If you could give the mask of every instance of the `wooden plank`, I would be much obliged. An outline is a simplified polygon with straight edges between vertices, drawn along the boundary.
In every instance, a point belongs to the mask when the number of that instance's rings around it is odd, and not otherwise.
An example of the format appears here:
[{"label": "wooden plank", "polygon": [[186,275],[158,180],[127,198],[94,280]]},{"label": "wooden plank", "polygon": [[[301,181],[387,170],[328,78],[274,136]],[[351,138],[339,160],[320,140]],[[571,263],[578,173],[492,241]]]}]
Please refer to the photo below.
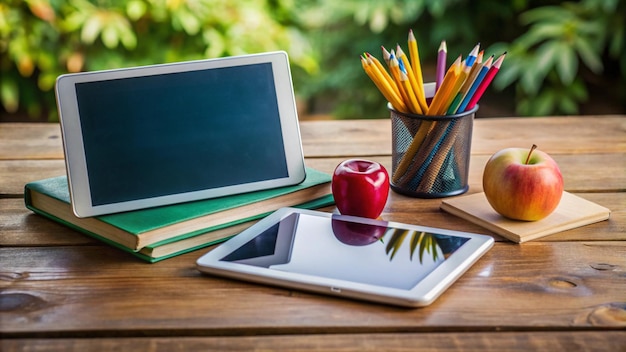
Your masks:
[{"label": "wooden plank", "polygon": [[66,173],[64,160],[59,159],[53,160],[0,160],[0,195],[7,196],[19,196],[23,195],[24,185],[29,182],[46,178],[63,175]]},{"label": "wooden plank", "polygon": [[626,328],[625,274],[626,268],[626,245],[606,242],[534,242],[521,245],[498,243],[431,306],[419,309],[405,309],[246,283],[201,275],[194,267],[195,260],[205,251],[194,252],[154,264],[145,264],[128,255],[112,248],[99,246],[31,248],[0,247],[1,309],[2,332],[7,337],[96,335],[103,333],[109,336],[137,333],[168,335],[232,335],[328,333],[348,332],[353,333],[456,331],[497,330],[501,331],[613,328]]},{"label": "wooden plank", "polygon": [[[626,116],[622,115],[582,117],[556,117],[534,118],[532,124],[527,123],[529,118],[495,118],[475,119],[472,152],[476,154],[491,154],[500,149],[511,146],[524,147],[533,143],[538,144],[542,150],[551,153],[612,153],[626,150]],[[391,151],[391,128],[389,118],[375,120],[354,120],[349,122],[336,120],[320,121],[302,121],[300,125],[304,149],[307,156],[314,157],[325,156],[329,157],[345,155],[380,155],[382,150],[388,156]],[[2,123],[0,127],[0,160],[29,159],[63,159],[59,125],[55,123]],[[541,125],[541,134],[533,127]],[[589,129],[590,120],[595,125]],[[349,134],[351,138],[344,138]]]},{"label": "wooden plank", "polygon": [[0,123],[0,160],[39,159],[63,159],[63,154],[60,127],[58,123]]},{"label": "wooden plank", "polygon": [[523,331],[521,332],[492,332],[412,333],[374,333],[353,335],[341,334],[323,334],[278,336],[274,335],[264,336],[210,337],[190,336],[173,339],[166,337],[105,338],[47,339],[22,339],[6,340],[1,342],[2,351],[8,352],[17,351],[85,351],[89,350],[124,351],[149,351],[153,350],[174,351],[284,351],[303,352],[324,350],[345,352],[380,351],[510,351],[578,351],[583,346],[589,346],[592,351],[620,351],[626,344],[626,332],[622,331]]},{"label": "wooden plank", "polygon": [[[535,118],[529,124],[529,118],[492,118],[475,120],[472,143],[472,153],[479,155],[490,155],[501,149],[508,147],[530,147],[534,142],[540,149],[552,154],[612,153],[626,151],[626,116],[617,115],[615,116],[581,117],[557,117]],[[391,128],[389,119],[379,120],[357,120],[348,122],[335,120],[327,121],[301,122],[304,153],[310,157],[335,157],[343,155],[357,156],[370,155],[391,155]],[[589,128],[589,123],[593,123],[593,128]]]},{"label": "wooden plank", "polygon": [[[605,154],[553,155],[559,165],[564,176],[565,188],[570,192],[616,192],[626,190],[626,154]],[[24,184],[31,181],[65,174],[65,165],[63,160],[0,160],[0,195],[16,197],[20,197],[23,193]],[[489,157],[488,155],[473,155],[470,164],[469,180],[471,192],[482,192],[482,178],[484,167]],[[331,174],[339,163],[347,158],[348,157],[322,158],[306,158],[307,165]],[[391,172],[391,157],[365,155],[361,157],[380,162]]]},{"label": "wooden plank", "polygon": [[507,147],[530,147],[533,143],[538,145],[540,149],[552,154],[614,153],[626,151],[626,116],[622,115],[604,116],[575,116],[571,117],[513,118],[477,119],[475,124],[474,135],[474,141],[481,141],[476,143],[477,149],[472,148],[473,153],[482,154],[491,154],[500,149]]}]

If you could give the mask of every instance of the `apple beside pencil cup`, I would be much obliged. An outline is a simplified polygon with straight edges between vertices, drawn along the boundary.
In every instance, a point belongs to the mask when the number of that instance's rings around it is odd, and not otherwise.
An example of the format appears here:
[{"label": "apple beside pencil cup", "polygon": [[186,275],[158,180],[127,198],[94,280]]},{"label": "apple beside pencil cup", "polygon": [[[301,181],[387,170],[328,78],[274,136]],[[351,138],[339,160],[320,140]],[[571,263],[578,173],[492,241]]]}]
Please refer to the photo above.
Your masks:
[{"label": "apple beside pencil cup", "polygon": [[[468,178],[473,122],[478,105],[468,111],[453,115],[437,116],[429,116],[404,113],[396,110],[388,103],[391,117],[392,129],[392,172],[390,186],[395,192],[414,197],[423,198],[439,198],[463,194],[468,190]],[[434,95],[435,83],[428,83],[424,85],[426,98],[430,99]]]}]

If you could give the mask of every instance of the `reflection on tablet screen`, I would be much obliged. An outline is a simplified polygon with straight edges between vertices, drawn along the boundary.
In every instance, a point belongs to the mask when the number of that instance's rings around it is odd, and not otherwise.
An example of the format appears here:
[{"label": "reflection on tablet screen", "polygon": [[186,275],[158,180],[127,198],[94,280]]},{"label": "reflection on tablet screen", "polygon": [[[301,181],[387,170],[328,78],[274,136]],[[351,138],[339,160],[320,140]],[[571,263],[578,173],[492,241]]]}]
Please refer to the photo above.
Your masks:
[{"label": "reflection on tablet screen", "polygon": [[364,219],[354,222],[341,215],[333,215],[332,219],[305,214],[293,213],[220,260],[283,271],[332,278],[372,285],[409,290],[430,273],[466,242],[468,238],[382,226],[383,222]]}]

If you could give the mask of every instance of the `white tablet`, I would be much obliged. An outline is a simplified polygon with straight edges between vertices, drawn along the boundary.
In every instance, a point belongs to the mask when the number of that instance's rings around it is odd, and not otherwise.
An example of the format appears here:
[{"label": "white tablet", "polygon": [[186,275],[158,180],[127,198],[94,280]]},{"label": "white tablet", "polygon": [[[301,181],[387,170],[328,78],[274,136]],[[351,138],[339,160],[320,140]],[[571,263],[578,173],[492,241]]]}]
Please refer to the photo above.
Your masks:
[{"label": "white tablet", "polygon": [[118,212],[296,184],[304,180],[305,172],[296,108],[287,54],[282,51],[261,54],[140,67],[63,75],[57,79],[56,92],[72,205],[76,215],[82,217]]},{"label": "white tablet", "polygon": [[293,208],[282,208],[206,254],[197,260],[197,269],[206,273],[261,283],[401,306],[414,307],[429,305],[440,295],[493,245],[493,238],[489,236],[368,219]]}]

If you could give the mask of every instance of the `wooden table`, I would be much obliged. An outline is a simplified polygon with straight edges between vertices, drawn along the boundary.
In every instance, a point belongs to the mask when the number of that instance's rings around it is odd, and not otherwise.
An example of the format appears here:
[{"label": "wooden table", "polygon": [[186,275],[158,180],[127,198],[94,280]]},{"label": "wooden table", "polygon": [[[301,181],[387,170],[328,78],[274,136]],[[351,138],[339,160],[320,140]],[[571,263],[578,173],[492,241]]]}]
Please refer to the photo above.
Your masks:
[{"label": "wooden table", "polygon": [[[554,156],[563,171],[566,190],[613,210],[609,220],[519,245],[498,238],[495,246],[431,306],[418,309],[404,309],[245,283],[201,275],[194,267],[196,259],[208,250],[201,250],[150,265],[131,256],[29,212],[23,205],[23,187],[26,182],[65,173],[59,128],[57,124],[0,124],[0,325],[3,351],[40,350],[232,350],[326,350],[345,351],[482,349],[487,350],[626,350],[626,116],[590,116],[586,117],[517,118],[480,119],[475,122],[470,175],[470,193],[481,192],[482,169],[491,153],[508,146],[530,147],[532,143]],[[352,121],[310,121],[301,125],[307,164],[330,173],[341,160],[357,156],[379,161],[390,168],[390,121],[384,120]],[[439,210],[441,199],[414,199],[392,193],[383,215],[384,219],[481,233],[489,232]]]}]

